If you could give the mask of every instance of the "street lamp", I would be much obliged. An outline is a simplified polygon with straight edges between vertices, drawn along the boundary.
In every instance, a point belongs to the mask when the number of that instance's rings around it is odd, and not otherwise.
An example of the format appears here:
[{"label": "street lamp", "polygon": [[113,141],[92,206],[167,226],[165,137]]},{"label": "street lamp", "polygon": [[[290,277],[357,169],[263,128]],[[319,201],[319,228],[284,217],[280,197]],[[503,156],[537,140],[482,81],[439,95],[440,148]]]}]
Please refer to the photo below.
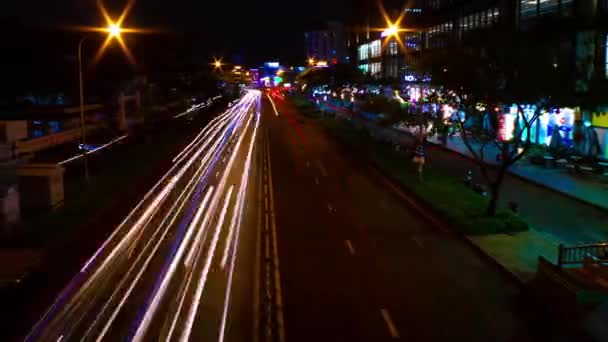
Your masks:
[{"label": "street lamp", "polygon": [[[78,44],[78,55],[79,77],[79,86],[80,108],[80,125],[82,146],[81,147],[82,155],[84,166],[85,179],[88,184],[90,180],[88,161],[86,145],[86,123],[84,111],[84,97],[82,63],[82,49],[83,43],[87,40],[88,36],[83,36],[80,40]],[[107,29],[109,37],[108,39],[116,38],[118,39],[120,37],[121,29],[119,25],[115,24],[110,24]]]},{"label": "street lamp", "polygon": [[398,26],[395,24],[391,24],[382,32],[381,36],[384,37],[395,36],[398,34],[399,30]]}]

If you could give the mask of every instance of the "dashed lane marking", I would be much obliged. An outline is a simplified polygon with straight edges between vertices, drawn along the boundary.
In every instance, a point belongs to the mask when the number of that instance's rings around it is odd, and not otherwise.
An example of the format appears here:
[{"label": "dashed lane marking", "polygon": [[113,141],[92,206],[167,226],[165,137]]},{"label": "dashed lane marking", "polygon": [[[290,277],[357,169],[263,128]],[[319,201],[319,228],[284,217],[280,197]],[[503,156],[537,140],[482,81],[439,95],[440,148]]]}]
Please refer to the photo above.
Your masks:
[{"label": "dashed lane marking", "polygon": [[387,326],[387,328],[392,338],[399,338],[399,333],[387,309],[381,309],[381,313],[384,320]]},{"label": "dashed lane marking", "polygon": [[350,240],[346,240],[346,245],[351,255],[355,255],[355,250]]}]

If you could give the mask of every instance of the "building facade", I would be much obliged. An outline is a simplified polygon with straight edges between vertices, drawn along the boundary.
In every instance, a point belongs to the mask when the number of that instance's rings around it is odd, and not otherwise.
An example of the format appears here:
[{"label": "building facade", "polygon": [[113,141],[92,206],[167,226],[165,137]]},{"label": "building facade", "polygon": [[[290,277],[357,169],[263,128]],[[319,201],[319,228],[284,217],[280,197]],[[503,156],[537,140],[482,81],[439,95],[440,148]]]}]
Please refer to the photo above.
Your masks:
[{"label": "building facade", "polygon": [[[501,55],[506,59],[525,52],[524,61],[530,61],[529,65],[541,65],[567,76],[561,77],[563,93],[570,94],[576,99],[571,106],[580,108],[573,117],[573,124],[594,127],[603,148],[603,157],[608,159],[608,94],[608,65],[608,0],[414,0],[404,10],[401,28],[406,29],[396,37],[368,28],[382,26],[382,23],[377,23],[357,32],[356,38],[357,54],[357,64],[361,71],[379,79],[398,79],[404,84],[421,82],[426,77],[417,73],[415,66],[426,57],[460,52],[483,57]],[[526,74],[518,75],[522,80],[538,78],[541,74],[528,70]],[[393,15],[388,19],[395,20],[397,16]]]},{"label": "building facade", "polygon": [[347,51],[347,47],[345,27],[341,22],[332,21],[327,23],[327,28],[323,30],[311,31],[304,33],[305,40],[307,59],[313,59],[317,61],[326,61],[329,63],[350,63],[350,57]]}]

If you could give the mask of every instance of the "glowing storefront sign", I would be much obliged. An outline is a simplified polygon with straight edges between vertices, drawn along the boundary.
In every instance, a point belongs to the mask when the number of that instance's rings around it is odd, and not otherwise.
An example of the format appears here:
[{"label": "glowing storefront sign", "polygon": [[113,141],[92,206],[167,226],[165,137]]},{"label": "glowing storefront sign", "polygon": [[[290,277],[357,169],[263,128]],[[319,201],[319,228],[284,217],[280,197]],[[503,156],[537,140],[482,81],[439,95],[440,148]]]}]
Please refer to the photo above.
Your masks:
[{"label": "glowing storefront sign", "polygon": [[[509,110],[510,119],[515,127],[515,122],[518,121],[518,127],[521,131],[521,139],[526,140],[529,134],[531,143],[545,144],[549,145],[551,141],[551,137],[554,129],[558,129],[562,138],[562,142],[566,145],[572,145],[573,141],[573,129],[576,111],[572,108],[557,108],[541,112],[537,119],[531,123],[529,131],[525,126],[524,119],[518,116],[518,109],[517,105],[512,105]],[[537,110],[536,105],[522,105],[523,116],[529,121],[533,118]]]},{"label": "glowing storefront sign", "polygon": [[514,124],[515,122],[516,116],[510,113],[504,113],[498,115],[498,126],[497,137],[499,141],[508,141],[514,138],[513,134],[515,126]]}]

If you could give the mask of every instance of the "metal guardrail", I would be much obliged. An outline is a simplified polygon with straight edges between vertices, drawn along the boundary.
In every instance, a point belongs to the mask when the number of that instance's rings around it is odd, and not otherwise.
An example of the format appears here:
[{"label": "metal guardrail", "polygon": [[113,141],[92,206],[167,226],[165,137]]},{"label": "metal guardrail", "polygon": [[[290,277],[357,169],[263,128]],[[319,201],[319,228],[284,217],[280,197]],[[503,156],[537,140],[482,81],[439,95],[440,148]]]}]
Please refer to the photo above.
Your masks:
[{"label": "metal guardrail", "polygon": [[608,263],[608,243],[595,243],[597,244],[592,244],[572,246],[565,246],[561,244],[559,245],[558,260],[558,266],[561,267],[564,265],[573,264],[581,264],[588,262],[596,264]]}]

